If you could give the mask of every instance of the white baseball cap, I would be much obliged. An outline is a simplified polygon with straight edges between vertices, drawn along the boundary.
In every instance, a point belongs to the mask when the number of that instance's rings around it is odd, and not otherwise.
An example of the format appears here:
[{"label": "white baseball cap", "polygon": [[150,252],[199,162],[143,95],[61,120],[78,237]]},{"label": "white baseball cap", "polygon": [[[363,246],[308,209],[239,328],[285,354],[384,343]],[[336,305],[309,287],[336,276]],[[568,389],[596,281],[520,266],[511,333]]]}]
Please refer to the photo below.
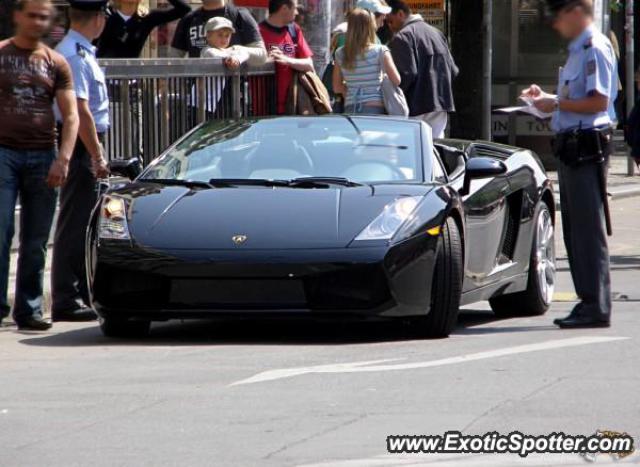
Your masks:
[{"label": "white baseball cap", "polygon": [[386,3],[381,0],[358,0],[356,4],[356,8],[359,8],[367,10],[373,13],[385,14],[390,14],[392,10]]},{"label": "white baseball cap", "polygon": [[230,29],[235,34],[235,29],[232,22],[228,19],[224,17],[213,17],[206,22],[205,29],[205,33],[216,31],[222,29]]}]

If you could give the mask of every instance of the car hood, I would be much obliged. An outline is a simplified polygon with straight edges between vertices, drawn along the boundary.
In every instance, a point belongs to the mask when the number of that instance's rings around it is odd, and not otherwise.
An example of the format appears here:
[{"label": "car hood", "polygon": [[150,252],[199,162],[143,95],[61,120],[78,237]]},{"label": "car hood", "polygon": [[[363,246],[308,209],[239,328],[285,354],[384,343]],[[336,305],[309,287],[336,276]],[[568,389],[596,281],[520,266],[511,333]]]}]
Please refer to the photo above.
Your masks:
[{"label": "car hood", "polygon": [[385,205],[400,196],[423,196],[433,187],[422,185],[383,185],[318,189],[247,187],[196,189],[137,182],[113,192],[129,199],[129,226],[133,240],[139,245],[156,249],[240,249],[338,248],[347,246],[383,209]]}]

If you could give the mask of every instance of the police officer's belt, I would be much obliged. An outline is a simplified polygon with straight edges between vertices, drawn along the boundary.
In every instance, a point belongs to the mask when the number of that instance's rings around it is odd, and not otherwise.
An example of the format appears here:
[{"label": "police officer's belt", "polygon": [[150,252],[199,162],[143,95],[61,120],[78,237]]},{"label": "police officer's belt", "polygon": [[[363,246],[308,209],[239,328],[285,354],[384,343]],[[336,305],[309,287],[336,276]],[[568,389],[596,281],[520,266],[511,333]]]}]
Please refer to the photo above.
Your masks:
[{"label": "police officer's belt", "polygon": [[583,130],[579,129],[561,133],[555,136],[552,143],[554,156],[567,165],[573,166],[589,162],[602,162],[608,158],[612,152],[612,139],[613,131],[611,127],[607,126],[602,128],[596,128]]}]

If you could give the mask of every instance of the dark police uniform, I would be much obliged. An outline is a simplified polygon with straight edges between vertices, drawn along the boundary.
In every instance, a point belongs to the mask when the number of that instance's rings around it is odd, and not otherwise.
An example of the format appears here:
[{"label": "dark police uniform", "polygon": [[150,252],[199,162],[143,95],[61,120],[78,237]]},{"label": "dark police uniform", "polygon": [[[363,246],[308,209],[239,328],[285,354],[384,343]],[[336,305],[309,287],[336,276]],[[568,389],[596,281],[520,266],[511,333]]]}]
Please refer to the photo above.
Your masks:
[{"label": "dark police uniform", "polygon": [[[572,277],[577,294],[581,302],[573,311],[569,318],[580,318],[595,324],[607,325],[610,319],[611,309],[610,268],[605,222],[606,206],[606,164],[611,152],[612,128],[616,120],[614,105],[618,90],[616,55],[609,40],[592,25],[569,44],[569,54],[566,64],[559,72],[558,99],[576,100],[585,98],[595,92],[608,98],[609,104],[607,111],[590,114],[555,111],[552,120],[552,127],[556,133],[554,151],[558,160],[558,167],[564,236]],[[549,1],[551,8],[558,10],[571,1]],[[555,320],[560,326],[571,324],[563,320]]]},{"label": "dark police uniform", "polygon": [[[97,201],[97,181],[92,172],[92,157],[78,136],[69,168],[68,178],[60,193],[60,211],[55,234],[52,270],[52,318],[85,309],[89,305],[85,268],[85,235],[90,215]],[[94,48],[89,39],[70,28],[68,33],[55,49],[67,59],[72,71],[76,98],[87,100],[101,144],[109,127],[109,104],[105,76],[97,61]],[[98,11],[106,7],[106,0],[76,0],[70,2],[71,8]]]}]

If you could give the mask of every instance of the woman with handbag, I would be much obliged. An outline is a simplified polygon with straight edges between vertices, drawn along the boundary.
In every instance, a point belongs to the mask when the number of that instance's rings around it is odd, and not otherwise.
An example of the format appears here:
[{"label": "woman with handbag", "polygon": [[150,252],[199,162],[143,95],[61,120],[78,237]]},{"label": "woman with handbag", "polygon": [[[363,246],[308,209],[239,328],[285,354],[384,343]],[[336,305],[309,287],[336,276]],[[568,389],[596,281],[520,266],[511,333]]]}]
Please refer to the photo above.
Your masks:
[{"label": "woman with handbag", "polygon": [[345,112],[353,114],[368,114],[373,115],[386,113],[383,89],[383,80],[386,76],[394,86],[399,87],[401,78],[387,47],[376,43],[376,24],[373,15],[365,10],[357,8],[349,14],[346,41],[345,46],[337,49],[333,78],[334,91],[345,96]]}]

